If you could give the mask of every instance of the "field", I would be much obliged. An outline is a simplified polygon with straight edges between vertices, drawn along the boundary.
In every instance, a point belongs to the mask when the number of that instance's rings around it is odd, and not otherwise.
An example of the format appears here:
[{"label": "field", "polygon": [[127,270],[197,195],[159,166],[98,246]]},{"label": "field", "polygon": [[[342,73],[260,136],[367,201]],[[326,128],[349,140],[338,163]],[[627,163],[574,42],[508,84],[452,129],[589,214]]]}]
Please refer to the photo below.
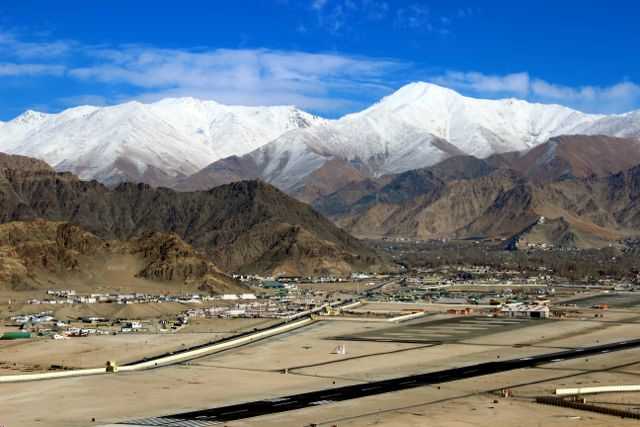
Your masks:
[{"label": "field", "polygon": [[150,333],[141,333],[110,335],[99,335],[61,340],[53,340],[49,338],[37,338],[29,340],[0,341],[0,375],[13,374],[23,372],[42,372],[53,368],[62,369],[101,367],[110,359],[122,364],[174,350],[206,343],[261,325],[267,325],[271,320],[251,319],[201,319],[175,333],[154,334]]},{"label": "field", "polygon": [[[401,325],[361,321],[320,321],[296,331],[179,365],[154,370],[101,377],[74,378],[41,382],[36,388],[31,384],[3,384],[3,394],[8,397],[0,402],[1,422],[7,425],[34,426],[69,426],[103,425],[134,419],[175,413],[291,394],[301,392],[443,369],[494,360],[553,352],[562,349],[627,339],[638,336],[638,313],[634,310],[612,310],[603,318],[519,322],[515,325],[490,325],[473,317],[429,316]],[[320,407],[224,423],[230,426],[303,426],[308,424],[350,426],[414,426],[425,425],[460,426],[493,424],[531,426],[544,425],[561,426],[570,422],[579,425],[623,425],[631,422],[607,416],[535,404],[532,399],[538,395],[549,395],[555,388],[576,385],[640,383],[640,358],[636,351],[630,350],[582,359],[546,364],[538,367],[325,405]],[[388,336],[434,334],[437,329],[440,338],[449,333],[443,342],[402,342],[398,340],[345,340],[336,337],[373,335]],[[180,344],[201,334],[185,332],[174,336],[168,345]],[[504,399],[496,392],[505,387],[513,390],[514,398]],[[138,346],[158,345],[152,338],[139,336]],[[334,354],[335,347],[346,345],[346,354]],[[134,346],[133,342],[121,342],[121,349]],[[67,356],[79,360],[78,352],[70,351]],[[31,349],[27,348],[21,357],[25,360]]]}]

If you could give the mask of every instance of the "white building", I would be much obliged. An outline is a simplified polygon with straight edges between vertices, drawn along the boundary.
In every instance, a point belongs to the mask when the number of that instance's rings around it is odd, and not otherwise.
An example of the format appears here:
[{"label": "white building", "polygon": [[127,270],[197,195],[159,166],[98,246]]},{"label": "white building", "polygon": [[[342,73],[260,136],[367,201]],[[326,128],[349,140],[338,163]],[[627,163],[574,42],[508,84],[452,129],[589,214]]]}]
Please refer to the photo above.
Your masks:
[{"label": "white building", "polygon": [[539,319],[548,318],[550,314],[550,310],[548,306],[539,304],[511,303],[513,304],[504,304],[501,309],[501,313],[503,316],[517,318],[534,318]]}]

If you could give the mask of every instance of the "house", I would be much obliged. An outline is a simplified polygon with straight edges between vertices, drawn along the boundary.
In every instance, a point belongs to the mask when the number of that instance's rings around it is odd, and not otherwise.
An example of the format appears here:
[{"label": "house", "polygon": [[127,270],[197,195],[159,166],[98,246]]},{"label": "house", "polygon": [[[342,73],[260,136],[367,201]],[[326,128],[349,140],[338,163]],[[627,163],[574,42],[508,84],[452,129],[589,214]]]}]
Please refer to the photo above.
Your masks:
[{"label": "house", "polygon": [[506,317],[519,318],[523,318],[542,319],[550,317],[550,310],[548,306],[535,304],[515,303],[505,304],[500,308],[500,314]]}]

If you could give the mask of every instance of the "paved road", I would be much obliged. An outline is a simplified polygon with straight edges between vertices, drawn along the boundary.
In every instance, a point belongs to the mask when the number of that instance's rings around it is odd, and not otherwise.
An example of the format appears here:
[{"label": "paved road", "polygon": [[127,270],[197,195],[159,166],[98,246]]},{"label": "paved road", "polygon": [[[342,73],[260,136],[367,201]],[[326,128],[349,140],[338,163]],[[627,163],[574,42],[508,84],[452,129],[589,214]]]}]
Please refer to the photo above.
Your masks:
[{"label": "paved road", "polygon": [[441,383],[535,366],[541,364],[630,349],[640,347],[640,339],[632,340],[520,358],[508,360],[491,362],[392,379],[335,388],[263,400],[166,416],[133,421],[122,423],[129,425],[179,427],[193,427],[214,425],[229,421],[294,410],[385,393]]}]

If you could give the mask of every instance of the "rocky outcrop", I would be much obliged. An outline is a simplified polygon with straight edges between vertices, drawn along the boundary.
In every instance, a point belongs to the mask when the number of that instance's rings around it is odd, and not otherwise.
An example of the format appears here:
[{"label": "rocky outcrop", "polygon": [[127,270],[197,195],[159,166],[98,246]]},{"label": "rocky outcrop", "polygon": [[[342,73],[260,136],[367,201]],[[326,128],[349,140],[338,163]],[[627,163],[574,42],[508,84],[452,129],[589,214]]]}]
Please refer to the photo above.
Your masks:
[{"label": "rocky outcrop", "polygon": [[12,169],[28,171],[37,171],[54,172],[54,169],[47,163],[41,160],[25,156],[17,155],[12,155],[0,152],[0,169]]},{"label": "rocky outcrop", "polygon": [[241,289],[240,284],[224,274],[213,264],[174,234],[153,232],[129,241],[113,240],[103,240],[76,225],[62,222],[37,220],[22,222],[12,222],[0,225],[0,285],[14,286],[19,283],[29,288],[45,284],[52,278],[72,277],[83,274],[90,276],[97,270],[96,266],[114,257],[138,266],[131,276],[159,282],[187,283],[199,285],[207,285],[210,292],[222,292],[230,288]]},{"label": "rocky outcrop", "polygon": [[527,179],[537,182],[546,182],[574,178],[584,178],[592,176],[601,177],[629,169],[640,163],[640,142],[636,139],[620,138],[598,135],[591,136],[585,135],[562,135],[554,138],[525,152],[514,152],[493,155],[486,160],[492,167],[509,168],[517,172]]},{"label": "rocky outcrop", "polygon": [[[272,186],[259,181],[244,181],[218,187],[208,191],[178,192],[164,188],[153,188],[148,185],[125,183],[111,189],[95,181],[81,181],[71,174],[9,170],[1,170],[0,195],[0,222],[35,219],[39,218],[73,223],[103,239],[129,240],[143,236],[151,232],[174,233],[190,245],[200,250],[219,267],[226,271],[272,273],[290,265],[305,266],[295,270],[300,274],[340,274],[363,270],[372,271],[386,270],[393,267],[364,244],[340,229],[308,206],[286,195]],[[313,247],[324,248],[321,255],[306,259]],[[149,269],[148,274],[172,274],[157,266]],[[291,246],[306,250],[288,250]],[[184,269],[195,269],[194,264]]]},{"label": "rocky outcrop", "polygon": [[[630,236],[637,236],[640,223],[640,166],[619,170],[640,160],[640,143],[633,140],[595,136],[570,136],[556,138],[526,153],[510,153],[483,160],[469,157],[452,158],[432,167],[350,185],[316,201],[315,206],[347,230],[359,236],[376,237],[390,236],[425,239],[438,238],[483,238],[512,240],[514,236],[530,236],[535,241],[567,247],[600,247]],[[534,227],[542,216],[548,220],[546,227]]]},{"label": "rocky outcrop", "polygon": [[150,232],[139,238],[130,241],[131,253],[139,255],[149,263],[138,273],[138,277],[165,280],[190,280],[204,277],[208,275],[216,275],[223,276],[222,272],[204,257],[198,253],[175,234],[170,234],[154,232]]}]

